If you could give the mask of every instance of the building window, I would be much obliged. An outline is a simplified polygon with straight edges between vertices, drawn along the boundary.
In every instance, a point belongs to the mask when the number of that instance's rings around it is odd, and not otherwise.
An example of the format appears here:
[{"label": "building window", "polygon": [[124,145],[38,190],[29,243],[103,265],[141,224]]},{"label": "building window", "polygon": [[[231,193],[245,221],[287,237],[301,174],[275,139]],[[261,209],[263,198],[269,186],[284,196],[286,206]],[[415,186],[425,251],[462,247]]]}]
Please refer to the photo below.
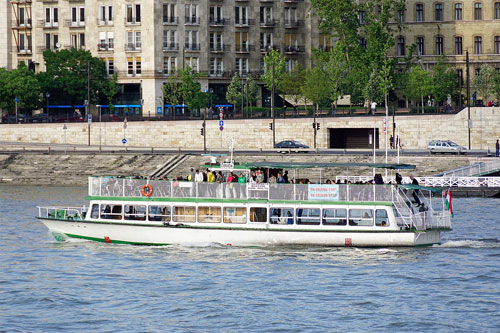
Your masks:
[{"label": "building window", "polygon": [[361,10],[360,12],[359,10],[359,22],[360,24],[364,24],[366,23],[365,18],[366,20],[366,12],[365,10]]},{"label": "building window", "polygon": [[195,24],[200,22],[198,22],[197,13],[197,5],[195,4],[185,4],[185,23],[188,24]]},{"label": "building window", "polygon": [[494,19],[500,19],[500,2],[495,2],[494,5]]},{"label": "building window", "polygon": [[260,7],[260,20],[261,24],[273,24],[273,20],[272,7]]},{"label": "building window", "polygon": [[367,47],[367,40],[365,38],[361,38],[360,41],[360,45],[362,49],[366,49]]},{"label": "building window", "polygon": [[271,32],[266,32],[264,33],[260,33],[260,50],[263,51],[269,51],[272,49],[273,45],[273,36]]},{"label": "building window", "polygon": [[417,37],[417,54],[420,55],[418,56],[425,55],[424,44],[424,37]]},{"label": "building window", "polygon": [[19,16],[18,21],[19,21],[19,25],[25,25],[25,17],[24,12],[25,8],[21,7],[19,7],[18,12],[19,12]]},{"label": "building window", "polygon": [[463,48],[462,37],[458,36],[456,37],[455,38],[455,54],[458,55],[462,55],[463,53]]},{"label": "building window", "polygon": [[474,38],[474,53],[477,54],[482,54],[482,37],[478,36],[477,36],[475,37]]},{"label": "building window", "polygon": [[237,6],[235,8],[235,24],[238,25],[246,25],[248,24],[247,17],[247,7],[243,7]]},{"label": "building window", "polygon": [[169,24],[173,24],[177,23],[176,10],[176,5],[174,4],[163,4],[163,23]]},{"label": "building window", "polygon": [[85,8],[83,7],[72,7],[71,10],[71,26],[83,26],[85,21]]},{"label": "building window", "polygon": [[165,57],[164,60],[164,67],[163,69],[165,74],[175,74],[177,69],[177,58],[175,57]]},{"label": "building window", "polygon": [[477,20],[481,20],[482,18],[482,3],[475,3],[474,6],[474,19]]},{"label": "building window", "polygon": [[463,4],[461,3],[456,3],[455,6],[455,16],[454,14],[455,20],[462,20],[463,18],[462,10],[463,8]]},{"label": "building window", "polygon": [[500,36],[495,36],[494,39],[494,50],[495,54],[500,54]]},{"label": "building window", "polygon": [[405,41],[404,37],[400,36],[398,37],[397,46],[397,55],[400,56],[404,56],[405,54]]},{"label": "building window", "polygon": [[480,74],[480,69],[481,71],[480,67],[476,68],[475,69],[475,76],[479,76]]},{"label": "building window", "polygon": [[115,73],[114,70],[114,58],[108,58],[107,62],[108,66],[107,66],[108,71],[108,75],[113,75]]},{"label": "building window", "polygon": [[398,10],[397,16],[399,21],[401,22],[405,22],[405,10]]},{"label": "building window", "polygon": [[435,5],[435,20],[438,21],[443,21],[443,5],[442,3],[438,3],[436,4]]},{"label": "building window", "polygon": [[444,47],[443,43],[444,45],[443,37],[441,36],[437,36],[436,39],[436,55],[442,55],[443,53]]},{"label": "building window", "polygon": [[422,22],[423,20],[424,22],[424,5],[422,4],[416,4],[416,21]]},{"label": "building window", "polygon": [[126,7],[126,23],[129,24],[140,24],[141,20],[141,5],[139,4],[128,4]]},{"label": "building window", "polygon": [[99,24],[102,25],[112,25],[113,23],[113,6],[109,5],[109,6],[100,5],[102,6],[99,6]]}]

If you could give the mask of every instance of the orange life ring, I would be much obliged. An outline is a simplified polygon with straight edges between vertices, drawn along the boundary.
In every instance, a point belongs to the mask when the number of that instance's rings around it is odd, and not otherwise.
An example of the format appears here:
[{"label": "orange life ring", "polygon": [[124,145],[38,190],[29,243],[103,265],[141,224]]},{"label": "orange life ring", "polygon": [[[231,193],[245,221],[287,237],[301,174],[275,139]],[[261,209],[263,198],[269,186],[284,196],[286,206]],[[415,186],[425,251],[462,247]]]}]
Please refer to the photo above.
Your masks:
[{"label": "orange life ring", "polygon": [[149,184],[143,186],[141,191],[143,196],[148,197],[152,195],[153,191],[152,186]]}]

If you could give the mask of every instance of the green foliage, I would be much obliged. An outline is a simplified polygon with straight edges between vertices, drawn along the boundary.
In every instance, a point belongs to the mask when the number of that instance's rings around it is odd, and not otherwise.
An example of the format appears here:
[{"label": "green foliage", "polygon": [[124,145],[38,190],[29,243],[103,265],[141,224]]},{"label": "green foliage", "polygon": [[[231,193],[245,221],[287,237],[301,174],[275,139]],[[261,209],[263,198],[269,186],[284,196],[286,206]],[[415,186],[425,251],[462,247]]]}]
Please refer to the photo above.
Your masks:
[{"label": "green foliage", "polygon": [[64,49],[57,51],[46,50],[43,54],[46,67],[46,72],[40,74],[40,80],[43,91],[50,91],[52,96],[58,95],[62,95],[66,102],[72,105],[82,102],[87,99],[87,89],[88,79],[90,79],[90,103],[96,103],[97,99],[97,91],[105,92],[103,91],[111,92],[106,71],[105,64],[101,59],[93,57],[89,51],[72,48],[68,50]]},{"label": "green foliage", "polygon": [[237,72],[233,75],[233,77],[230,83],[226,92],[226,99],[227,101],[235,106],[239,104],[241,104],[242,98],[241,90],[242,90],[241,80]]},{"label": "green foliage", "polygon": [[187,104],[191,110],[197,110],[203,107],[207,106],[209,98],[209,94],[201,92],[201,84],[197,81],[195,81],[199,79],[199,74],[193,70],[188,66],[186,66],[181,73],[180,95],[182,98],[185,104]]},{"label": "green foliage", "polygon": [[113,75],[111,79],[107,80],[107,84],[103,86],[103,93],[106,97],[109,108],[109,113],[113,113],[114,110],[113,99],[117,92],[118,85],[117,84],[117,73],[113,74]]},{"label": "green foliage", "polygon": [[282,92],[289,96],[293,99],[295,105],[297,105],[299,100],[302,96],[302,89],[305,79],[306,72],[299,63],[293,70],[288,73],[285,73],[282,83]]},{"label": "green foliage", "polygon": [[256,81],[250,76],[248,79],[248,100],[250,105],[256,105],[257,102],[259,98],[259,87]]},{"label": "green foliage", "polygon": [[170,75],[167,80],[164,84],[162,89],[163,91],[163,98],[166,104],[177,105],[180,103],[181,95],[181,84],[179,83],[179,79],[178,75]]},{"label": "green foliage", "polygon": [[268,52],[264,58],[265,66],[265,73],[261,77],[261,79],[268,90],[272,90],[273,82],[274,80],[274,87],[276,92],[281,90],[281,86],[283,78],[286,72],[285,59],[283,55],[278,51],[273,49],[269,52]]},{"label": "green foliage", "polygon": [[15,98],[18,97],[18,109],[21,109],[25,111],[31,111],[41,106],[41,89],[36,75],[26,67],[25,63],[20,63],[18,68],[10,72],[0,68],[0,108],[12,109],[15,108]]},{"label": "green foliage", "polygon": [[322,66],[316,65],[307,71],[305,81],[302,89],[303,95],[314,103],[318,107],[321,101],[329,97],[330,91],[328,85],[328,77],[325,71]]},{"label": "green foliage", "polygon": [[408,73],[406,86],[404,90],[405,95],[409,98],[413,100],[419,101],[423,100],[423,96],[427,96],[432,94],[433,88],[430,73],[424,70],[419,66],[414,66]]},{"label": "green foliage", "polygon": [[455,70],[447,63],[446,58],[443,56],[438,59],[436,64],[433,69],[432,80],[432,94],[436,102],[436,108],[438,104],[443,102],[447,99],[448,95],[453,96],[457,89],[457,82]]},{"label": "green foliage", "polygon": [[500,77],[496,69],[491,66],[492,65],[484,64],[480,67],[479,75],[475,75],[474,80],[474,85],[477,90],[482,98],[484,104],[486,104],[489,96],[497,93],[496,87]]}]

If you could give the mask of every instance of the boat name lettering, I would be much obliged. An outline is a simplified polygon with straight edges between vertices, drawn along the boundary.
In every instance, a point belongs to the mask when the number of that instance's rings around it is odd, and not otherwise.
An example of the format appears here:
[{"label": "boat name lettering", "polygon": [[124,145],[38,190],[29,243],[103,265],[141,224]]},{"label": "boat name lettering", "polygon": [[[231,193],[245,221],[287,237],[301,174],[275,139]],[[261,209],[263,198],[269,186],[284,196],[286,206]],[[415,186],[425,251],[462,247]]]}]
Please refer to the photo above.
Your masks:
[{"label": "boat name lettering", "polygon": [[248,185],[248,189],[251,190],[269,190],[269,184],[267,183],[249,183]]},{"label": "boat name lettering", "polygon": [[233,169],[234,167],[234,163],[221,163],[220,165],[221,169]]},{"label": "boat name lettering", "polygon": [[308,184],[308,200],[324,200],[339,201],[339,185],[335,184],[334,185],[320,184]]}]

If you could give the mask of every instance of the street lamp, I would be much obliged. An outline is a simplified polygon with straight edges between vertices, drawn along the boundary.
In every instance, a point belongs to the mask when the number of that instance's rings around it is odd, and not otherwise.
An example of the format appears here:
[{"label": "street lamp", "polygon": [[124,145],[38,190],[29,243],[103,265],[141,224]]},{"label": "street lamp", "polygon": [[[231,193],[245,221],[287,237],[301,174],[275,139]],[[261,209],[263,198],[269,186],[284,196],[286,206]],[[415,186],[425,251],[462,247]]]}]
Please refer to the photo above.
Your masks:
[{"label": "street lamp", "polygon": [[18,99],[19,98],[15,97],[15,112],[16,114],[15,123],[19,122],[18,121]]}]

